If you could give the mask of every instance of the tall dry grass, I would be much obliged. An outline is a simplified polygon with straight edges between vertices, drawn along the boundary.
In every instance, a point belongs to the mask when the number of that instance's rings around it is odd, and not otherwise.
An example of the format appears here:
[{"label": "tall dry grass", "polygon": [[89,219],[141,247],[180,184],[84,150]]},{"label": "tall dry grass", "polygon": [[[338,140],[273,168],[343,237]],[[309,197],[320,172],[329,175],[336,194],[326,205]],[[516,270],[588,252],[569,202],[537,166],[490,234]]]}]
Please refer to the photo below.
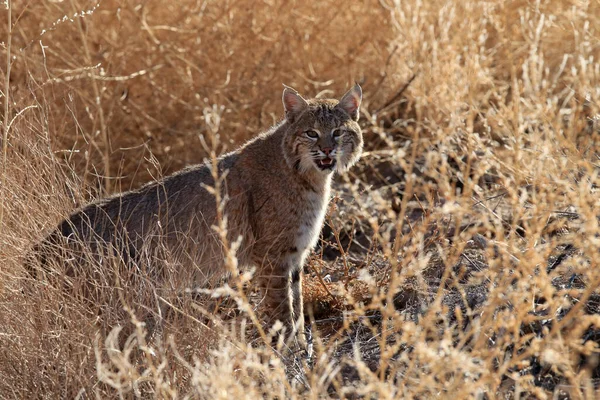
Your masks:
[{"label": "tall dry grass", "polygon": [[[0,397],[132,397],[266,398],[314,397],[594,398],[598,389],[599,312],[598,139],[600,132],[599,2],[595,1],[530,1],[484,2],[451,0],[355,2],[207,1],[65,1],[8,1],[0,20],[3,117],[0,249]],[[106,285],[91,304],[76,293],[30,278],[22,263],[31,246],[73,209],[96,197],[132,187],[208,156],[199,138],[220,136],[218,152],[227,151],[280,119],[282,82],[309,96],[337,96],[356,79],[365,91],[361,118],[367,148],[360,165],[338,180],[323,239],[306,269],[305,298],[312,317],[316,356],[311,367],[274,356],[248,320],[257,305],[233,293],[241,311],[231,319],[208,318],[201,310],[204,304],[187,298],[170,303],[163,335],[147,338],[144,312],[157,313],[156,298],[134,286]],[[107,260],[103,274],[109,283],[118,260]]]}]

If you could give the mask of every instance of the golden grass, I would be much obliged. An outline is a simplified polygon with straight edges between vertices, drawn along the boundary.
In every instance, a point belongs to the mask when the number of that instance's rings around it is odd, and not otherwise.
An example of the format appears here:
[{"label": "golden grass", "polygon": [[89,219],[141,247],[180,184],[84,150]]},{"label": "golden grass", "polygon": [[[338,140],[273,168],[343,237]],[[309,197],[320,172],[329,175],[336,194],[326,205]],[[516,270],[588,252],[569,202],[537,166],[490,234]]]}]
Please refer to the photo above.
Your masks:
[{"label": "golden grass", "polygon": [[[2,17],[2,172],[0,204],[0,398],[110,397],[279,398],[307,397],[446,398],[594,398],[599,388],[600,296],[598,171],[600,128],[600,3],[596,1],[525,1],[487,2],[452,0],[340,2],[224,1],[9,1]],[[220,152],[230,149],[280,119],[282,82],[308,96],[337,97],[355,80],[364,87],[362,121],[367,149],[360,165],[335,182],[336,205],[331,208],[323,242],[307,267],[306,301],[313,311],[316,357],[311,367],[275,357],[244,318],[255,306],[240,300],[241,314],[229,320],[207,319],[190,298],[171,304],[164,335],[154,340],[144,335],[144,311],[157,312],[149,293],[118,285],[101,289],[92,307],[75,293],[29,278],[22,265],[29,248],[71,210],[99,196],[132,187],[207,157],[199,138],[219,134]],[[114,259],[100,273],[112,278]]]}]

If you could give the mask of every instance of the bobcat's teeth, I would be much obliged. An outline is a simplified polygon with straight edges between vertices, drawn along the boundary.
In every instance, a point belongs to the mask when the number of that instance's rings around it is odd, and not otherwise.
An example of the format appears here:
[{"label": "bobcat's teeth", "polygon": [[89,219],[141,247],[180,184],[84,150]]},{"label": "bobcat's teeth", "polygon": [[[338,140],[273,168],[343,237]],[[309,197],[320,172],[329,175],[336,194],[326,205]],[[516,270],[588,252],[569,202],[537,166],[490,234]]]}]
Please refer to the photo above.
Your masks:
[{"label": "bobcat's teeth", "polygon": [[318,165],[321,167],[330,167],[334,164],[333,163],[334,160],[330,158],[325,158],[318,161]]},{"label": "bobcat's teeth", "polygon": [[324,158],[323,160],[322,158],[322,163],[326,165],[328,165],[332,163],[332,159],[328,158]]}]

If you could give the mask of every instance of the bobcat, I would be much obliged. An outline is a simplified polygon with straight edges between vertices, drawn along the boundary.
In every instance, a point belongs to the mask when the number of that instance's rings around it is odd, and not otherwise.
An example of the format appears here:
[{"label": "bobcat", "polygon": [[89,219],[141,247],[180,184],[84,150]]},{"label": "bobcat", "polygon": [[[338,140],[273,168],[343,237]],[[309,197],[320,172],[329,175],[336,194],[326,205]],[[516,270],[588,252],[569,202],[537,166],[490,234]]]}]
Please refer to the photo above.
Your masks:
[{"label": "bobcat", "polygon": [[[280,320],[302,343],[304,339],[302,285],[303,264],[309,252],[317,242],[329,199],[333,171],[345,171],[359,160],[363,145],[362,133],[358,123],[362,91],[358,83],[339,100],[305,99],[293,89],[285,87],[282,98],[286,116],[282,122],[251,140],[235,151],[218,158],[219,177],[225,174],[221,188],[221,196],[227,199],[222,213],[227,216],[227,241],[239,244],[236,254],[239,268],[254,266],[267,306],[267,316],[271,321]],[[209,284],[225,274],[223,244],[212,227],[217,219],[217,206],[214,194],[209,189],[215,185],[210,163],[188,167],[161,180],[149,183],[137,190],[122,193],[90,204],[66,218],[36,249],[42,259],[58,248],[63,262],[78,263],[84,246],[94,254],[103,254],[109,248],[118,253],[127,264],[159,277],[163,285],[176,290]],[[159,256],[158,249],[168,252],[169,266],[165,267],[165,253]]]}]

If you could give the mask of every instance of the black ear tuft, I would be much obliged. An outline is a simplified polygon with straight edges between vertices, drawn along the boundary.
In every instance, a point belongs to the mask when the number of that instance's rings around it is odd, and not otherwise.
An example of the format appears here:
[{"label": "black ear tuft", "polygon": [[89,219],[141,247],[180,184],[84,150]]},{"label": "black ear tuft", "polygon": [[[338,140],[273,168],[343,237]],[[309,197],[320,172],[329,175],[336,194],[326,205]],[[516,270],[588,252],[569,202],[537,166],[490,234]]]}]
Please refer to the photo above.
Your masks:
[{"label": "black ear tuft", "polygon": [[305,99],[300,96],[297,91],[290,87],[285,86],[283,93],[282,99],[285,111],[286,119],[290,122],[294,122],[297,117],[309,106]]},{"label": "black ear tuft", "polygon": [[362,99],[362,90],[360,86],[356,83],[341,99],[337,107],[338,107],[345,111],[353,120],[358,121],[359,117],[359,112],[360,106]]}]

